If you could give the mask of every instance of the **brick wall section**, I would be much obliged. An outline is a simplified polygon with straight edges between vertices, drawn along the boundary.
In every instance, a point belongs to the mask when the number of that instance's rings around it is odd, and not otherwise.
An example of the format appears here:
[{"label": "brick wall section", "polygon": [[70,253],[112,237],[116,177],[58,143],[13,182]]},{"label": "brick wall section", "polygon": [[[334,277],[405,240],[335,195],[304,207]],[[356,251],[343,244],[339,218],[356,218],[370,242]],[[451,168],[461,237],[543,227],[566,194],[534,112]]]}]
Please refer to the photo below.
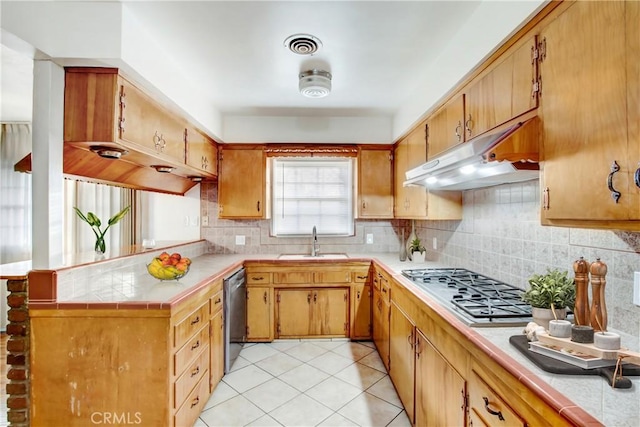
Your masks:
[{"label": "brick wall section", "polygon": [[7,288],[8,292],[7,301],[9,307],[8,316],[9,322],[6,329],[9,339],[7,343],[7,365],[9,382],[6,387],[8,412],[7,417],[10,426],[29,426],[30,391],[29,368],[29,322],[27,288],[27,279],[7,280]]}]

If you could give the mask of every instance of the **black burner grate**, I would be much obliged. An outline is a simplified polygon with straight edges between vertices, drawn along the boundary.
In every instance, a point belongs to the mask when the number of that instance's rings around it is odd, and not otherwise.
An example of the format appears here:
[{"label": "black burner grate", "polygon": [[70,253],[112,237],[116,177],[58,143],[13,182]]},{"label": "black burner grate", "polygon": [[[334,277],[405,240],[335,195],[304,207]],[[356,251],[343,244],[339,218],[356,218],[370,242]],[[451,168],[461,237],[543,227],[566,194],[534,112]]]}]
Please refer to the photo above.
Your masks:
[{"label": "black burner grate", "polygon": [[522,318],[531,316],[531,306],[522,301],[523,290],[498,280],[464,269],[449,268],[445,269],[414,269],[401,271],[404,275],[423,288],[433,290],[433,288],[445,286],[455,293],[450,300],[455,307],[474,318],[486,318],[490,319],[507,318]]}]

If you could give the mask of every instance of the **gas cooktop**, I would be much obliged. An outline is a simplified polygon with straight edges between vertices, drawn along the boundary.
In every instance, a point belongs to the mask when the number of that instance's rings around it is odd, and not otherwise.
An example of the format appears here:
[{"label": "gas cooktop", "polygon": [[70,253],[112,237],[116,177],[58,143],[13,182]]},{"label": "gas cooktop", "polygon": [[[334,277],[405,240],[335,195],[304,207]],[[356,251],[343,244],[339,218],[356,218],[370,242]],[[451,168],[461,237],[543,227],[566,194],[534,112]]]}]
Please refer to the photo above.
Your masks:
[{"label": "gas cooktop", "polygon": [[403,270],[402,274],[439,301],[448,308],[469,326],[508,326],[525,325],[532,320],[531,313],[531,306],[520,299],[524,290],[500,281],[469,270],[458,268],[421,268]]}]

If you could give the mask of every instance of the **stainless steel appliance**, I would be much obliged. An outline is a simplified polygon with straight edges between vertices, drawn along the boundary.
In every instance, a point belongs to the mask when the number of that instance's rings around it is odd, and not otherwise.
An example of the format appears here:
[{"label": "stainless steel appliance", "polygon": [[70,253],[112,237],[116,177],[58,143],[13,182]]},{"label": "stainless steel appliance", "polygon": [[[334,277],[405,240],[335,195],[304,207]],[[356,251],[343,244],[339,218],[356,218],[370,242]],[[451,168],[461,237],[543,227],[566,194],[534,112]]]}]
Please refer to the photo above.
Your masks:
[{"label": "stainless steel appliance", "polygon": [[402,270],[402,274],[437,300],[468,325],[473,327],[488,326],[510,326],[525,325],[532,320],[530,305],[522,301],[521,296],[524,290],[500,281],[469,270],[458,268],[422,268]]},{"label": "stainless steel appliance", "polygon": [[228,373],[240,352],[246,339],[246,289],[245,270],[242,268],[224,280],[224,311],[225,333],[224,335],[225,345],[224,349],[225,359],[224,374]]}]

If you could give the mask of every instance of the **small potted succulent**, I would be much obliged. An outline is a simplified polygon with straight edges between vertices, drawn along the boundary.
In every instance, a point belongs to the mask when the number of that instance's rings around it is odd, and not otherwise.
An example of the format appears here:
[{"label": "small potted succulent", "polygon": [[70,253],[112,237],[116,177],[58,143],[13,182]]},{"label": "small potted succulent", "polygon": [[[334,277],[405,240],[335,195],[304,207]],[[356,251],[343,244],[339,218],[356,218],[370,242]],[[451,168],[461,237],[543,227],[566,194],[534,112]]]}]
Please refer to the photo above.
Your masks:
[{"label": "small potted succulent", "polygon": [[409,251],[411,255],[411,260],[414,262],[425,262],[426,251],[425,247],[421,244],[421,240],[417,237],[410,242]]},{"label": "small potted succulent", "polygon": [[540,275],[536,274],[531,277],[528,282],[530,286],[525,292],[522,297],[523,301],[532,306],[532,314],[534,321],[539,325],[549,329],[549,321],[553,319],[566,319],[566,308],[572,309],[575,303],[576,291],[574,280],[568,277],[568,272],[555,269],[548,269],[546,274]]}]

